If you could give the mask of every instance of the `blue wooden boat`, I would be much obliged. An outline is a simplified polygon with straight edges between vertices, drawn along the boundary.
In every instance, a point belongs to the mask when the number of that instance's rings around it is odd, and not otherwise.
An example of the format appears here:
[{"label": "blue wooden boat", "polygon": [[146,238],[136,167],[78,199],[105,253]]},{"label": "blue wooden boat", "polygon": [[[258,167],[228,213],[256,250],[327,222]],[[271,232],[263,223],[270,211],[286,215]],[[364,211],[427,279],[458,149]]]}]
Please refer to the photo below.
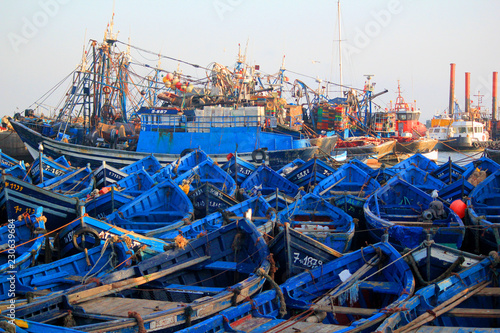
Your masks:
[{"label": "blue wooden boat", "polygon": [[94,176],[96,184],[96,188],[100,189],[111,185],[124,178],[128,176],[128,174],[112,166],[107,164],[104,160],[101,166],[94,170]]},{"label": "blue wooden boat", "polygon": [[144,170],[140,170],[130,175],[117,181],[110,186],[114,187],[118,191],[125,195],[136,197],[151,189],[156,185],[156,181]]},{"label": "blue wooden boat", "polygon": [[256,170],[241,184],[240,188],[245,190],[244,195],[247,199],[248,198],[257,194],[260,193],[265,196],[272,193],[276,192],[276,189],[289,196],[295,197],[300,191],[299,187],[280,175],[269,167],[265,165],[262,165]]},{"label": "blue wooden boat", "polygon": [[146,233],[146,235],[155,237],[169,241],[173,241],[180,233],[187,239],[194,239],[207,233],[218,229],[224,225],[234,222],[244,216],[247,211],[251,210],[251,220],[257,226],[258,230],[264,234],[271,233],[277,222],[277,218],[276,211],[260,196],[256,196],[230,207],[224,211],[217,212],[209,215],[202,219],[196,220],[187,225],[177,228],[166,227]]},{"label": "blue wooden boat", "polygon": [[336,170],[333,174],[326,178],[314,188],[313,193],[327,199],[338,208],[340,208],[350,215],[359,219],[363,214],[363,206],[367,197],[373,193],[376,189],[380,188],[380,184],[376,180],[371,177],[354,163],[347,163]]},{"label": "blue wooden boat", "polygon": [[474,186],[470,183],[463,177],[462,177],[439,190],[439,197],[445,201],[450,203],[458,199],[462,199],[468,196],[470,192],[474,189]]},{"label": "blue wooden boat", "polygon": [[68,162],[63,155],[55,159],[42,154],[42,160],[43,180],[41,180],[40,173],[40,157],[35,159],[32,164],[30,172],[30,176],[35,184],[39,184],[40,182],[48,180],[57,177],[61,176],[75,170]]},{"label": "blue wooden boat", "polygon": [[57,239],[58,249],[61,256],[64,257],[83,251],[86,247],[88,249],[96,247],[108,239],[124,240],[130,249],[136,251],[139,249],[144,252],[144,256],[150,256],[151,254],[163,252],[165,247],[169,245],[168,243],[156,238],[148,237],[119,227],[91,217],[87,215],[83,211],[84,215],[74,221],[59,232]]},{"label": "blue wooden boat", "polygon": [[489,175],[500,169],[500,164],[497,163],[491,159],[487,157],[484,156],[480,158],[469,163],[464,166],[467,170],[463,173],[463,177],[467,179],[471,176],[473,172],[477,169],[484,171],[486,171],[487,175]]},{"label": "blue wooden boat", "polygon": [[411,268],[416,279],[417,287],[424,287],[431,284],[436,283],[450,276],[470,267],[484,259],[484,256],[478,255],[463,251],[443,245],[438,244],[431,240],[429,234],[429,239],[425,241],[418,247],[412,250],[410,254],[404,257],[405,260]]},{"label": "blue wooden boat", "polygon": [[295,169],[286,175],[286,179],[287,179],[298,186],[302,188],[307,192],[310,188],[315,186],[323,180],[335,172],[334,168],[323,161],[316,158],[314,158],[299,166]]},{"label": "blue wooden boat", "polygon": [[123,167],[119,170],[129,175],[141,170],[145,170],[148,174],[153,175],[162,168],[161,164],[155,156],[152,154],[126,166]]},{"label": "blue wooden boat", "polygon": [[282,211],[277,215],[281,223],[289,222],[292,229],[299,231],[339,252],[343,253],[349,250],[354,235],[355,227],[352,217],[340,209],[334,206],[320,196],[312,193],[308,193],[303,197],[299,198],[286,209]]},{"label": "blue wooden boat", "polygon": [[189,193],[188,196],[192,203],[193,203],[195,219],[199,219],[211,214],[220,210],[225,210],[234,205],[238,203],[238,201],[232,197],[228,195],[223,191],[222,191],[210,182],[205,182]]},{"label": "blue wooden boat", "polygon": [[389,180],[397,174],[397,171],[386,167],[384,163],[379,167],[381,168],[374,169],[368,174],[382,185],[386,184]]},{"label": "blue wooden boat", "polygon": [[0,168],[4,169],[7,168],[14,166],[22,162],[6,154],[0,149]]},{"label": "blue wooden boat", "polygon": [[118,210],[107,217],[107,222],[131,231],[139,232],[143,233],[152,230],[167,226],[171,226],[173,228],[181,226],[187,221],[193,220],[194,209],[192,204],[187,196],[178,185],[169,180],[165,180],[139,196],[131,202],[122,206]]},{"label": "blue wooden boat", "polygon": [[111,214],[124,205],[134,200],[135,198],[124,193],[119,191],[117,191],[115,187],[109,187],[107,192],[101,194],[99,191],[98,195],[85,202],[85,209],[89,216],[99,219],[105,220],[107,216]]},{"label": "blue wooden boat", "polygon": [[358,159],[354,158],[352,159],[351,159],[346,163],[351,164],[353,164],[364,171],[368,174],[370,174],[374,169],[369,166],[365,163]]},{"label": "blue wooden boat", "polygon": [[205,183],[208,182],[229,196],[234,196],[236,189],[236,183],[234,179],[217,165],[213,160],[205,160],[188,171],[180,175],[173,180],[177,184],[181,186],[184,180],[190,183],[190,192],[195,191]]},{"label": "blue wooden boat", "polygon": [[414,296],[403,304],[400,311],[393,314],[380,325],[376,331],[382,333],[399,332],[498,332],[500,327],[498,320],[500,316],[498,305],[499,294],[497,288],[490,288],[499,284],[500,278],[498,267],[500,260],[497,252],[493,252],[491,256],[472,266],[435,284],[430,285],[416,292]]},{"label": "blue wooden boat", "polygon": [[432,175],[443,182],[448,185],[453,183],[463,177],[464,172],[465,174],[466,168],[452,162],[451,157],[447,162],[441,165],[435,170],[432,173]]},{"label": "blue wooden boat", "polygon": [[279,268],[276,275],[283,281],[304,271],[316,268],[343,255],[339,252],[326,245],[291,227],[289,223],[285,223],[282,231],[272,239],[269,245],[270,252],[274,255],[274,259],[278,264]]},{"label": "blue wooden boat", "polygon": [[12,175],[12,176],[29,183],[33,183],[31,178],[27,172],[25,167],[23,163],[18,164],[5,169],[2,172],[6,174]]},{"label": "blue wooden boat", "polygon": [[43,207],[44,216],[47,218],[46,229],[51,231],[75,219],[79,213],[80,208],[83,204],[78,198],[65,196],[39,187],[16,178],[12,176],[3,174],[1,187],[3,196],[2,202],[5,204],[5,210],[1,214],[5,214],[4,220],[11,219],[15,219],[23,213],[33,214],[38,207]]},{"label": "blue wooden boat", "polygon": [[[37,333],[41,332],[60,333],[75,333],[82,332],[67,327],[63,327],[46,324],[40,323],[35,322],[27,320],[17,320],[12,322],[14,322],[13,331],[19,333]],[[5,322],[4,326],[1,327],[10,326],[11,322],[8,317],[4,320],[0,319],[0,323]],[[1,328],[0,328],[0,332],[10,332]]]},{"label": "blue wooden boat", "polygon": [[95,182],[92,171],[89,167],[85,167],[45,181],[37,185],[39,187],[51,191],[55,193],[59,193],[67,197],[72,197],[84,199],[89,195],[94,188]]},{"label": "blue wooden boat", "polygon": [[[16,316],[20,319],[28,318],[35,321],[51,324],[71,312],[77,325],[72,328],[83,331],[106,332],[136,332],[140,330],[151,330],[176,331],[215,314],[220,311],[240,303],[260,291],[270,268],[268,248],[263,238],[252,223],[243,219],[218,229],[204,237],[191,241],[188,246],[167,251],[127,269],[112,273],[101,279],[102,287],[91,282],[84,291],[68,292],[40,302],[36,301],[16,308]],[[127,312],[132,310],[136,313],[127,317]]]},{"label": "blue wooden boat", "polygon": [[445,187],[445,183],[431,175],[431,174],[421,169],[414,165],[410,165],[410,166],[403,170],[398,173],[397,175],[399,178],[404,180],[408,183],[422,190],[427,193],[431,193],[435,190],[440,190]]},{"label": "blue wooden boat", "polygon": [[370,196],[364,205],[364,209],[368,232],[371,238],[377,242],[386,231],[389,235],[389,242],[396,248],[402,252],[406,247],[411,249],[420,245],[426,238],[428,233],[432,233],[434,241],[452,247],[460,248],[464,237],[465,229],[462,220],[447,206],[440,201],[433,200],[431,196],[421,190],[401,179],[394,177],[385,185]]},{"label": "blue wooden boat", "polygon": [[402,171],[408,168],[412,165],[414,165],[424,171],[431,173],[439,168],[436,163],[420,153],[417,153],[389,168],[392,170],[398,172]]},{"label": "blue wooden boat", "polygon": [[413,294],[415,287],[415,281],[411,270],[398,252],[388,242],[381,242],[344,255],[308,272],[304,272],[289,279],[281,285],[287,306],[291,308],[316,311],[306,321],[311,322],[321,322],[329,324],[348,326],[339,330],[339,332],[348,332],[352,330],[359,332],[371,332],[370,328],[388,316],[392,311],[396,311]]},{"label": "blue wooden boat", "polygon": [[22,270],[30,266],[35,265],[38,255],[45,239],[44,235],[45,231],[45,220],[42,207],[38,207],[35,212],[31,216],[27,214],[23,214],[16,220],[11,220],[5,225],[0,228],[0,273],[10,272]]},{"label": "blue wooden boat", "polygon": [[285,194],[281,192],[277,189],[276,191],[272,193],[265,196],[265,199],[273,209],[277,212],[279,212],[289,207],[296,199]]},{"label": "blue wooden boat", "polygon": [[474,228],[472,228],[475,235],[476,248],[481,250],[485,253],[492,250],[500,252],[500,170],[497,170],[480,183],[470,194],[467,202],[469,221]]},{"label": "blue wooden boat", "polygon": [[14,279],[16,295],[17,297],[24,296],[29,292],[39,295],[44,295],[52,292],[65,290],[75,285],[84,284],[92,278],[99,278],[112,271],[122,269],[129,267],[132,261],[131,254],[128,254],[129,249],[125,243],[121,241],[111,244],[111,238],[107,243],[103,243],[96,247],[88,249],[87,253],[81,252],[66,258],[60,259],[50,263],[39,265],[20,270],[13,276],[8,274],[0,275],[0,301],[9,299],[8,293],[11,283]]},{"label": "blue wooden boat", "polygon": [[305,161],[301,159],[296,159],[285,165],[281,168],[275,171],[279,174],[284,177],[285,177],[296,168],[305,163]]},{"label": "blue wooden boat", "polygon": [[[220,167],[226,172],[234,179],[235,179],[237,184],[239,185],[251,174],[258,168],[255,165],[239,157],[233,155],[228,161]],[[236,173],[236,178],[234,177]]]},{"label": "blue wooden boat", "polygon": [[156,172],[153,176],[154,181],[160,182],[168,178],[174,179],[178,176],[190,171],[192,168],[207,160],[214,162],[206,153],[199,149],[195,149],[164,167]]}]

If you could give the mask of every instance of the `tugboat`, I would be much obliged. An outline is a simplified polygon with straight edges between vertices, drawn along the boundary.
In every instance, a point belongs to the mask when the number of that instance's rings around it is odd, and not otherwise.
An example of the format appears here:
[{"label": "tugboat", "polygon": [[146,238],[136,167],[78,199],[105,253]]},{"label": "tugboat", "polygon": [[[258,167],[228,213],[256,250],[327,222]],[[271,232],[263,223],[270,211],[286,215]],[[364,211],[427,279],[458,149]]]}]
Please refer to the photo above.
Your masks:
[{"label": "tugboat", "polygon": [[415,103],[411,104],[406,103],[401,94],[400,83],[398,79],[398,95],[394,104],[391,103],[389,113],[395,114],[396,124],[396,131],[395,136],[396,140],[395,153],[413,154],[418,153],[427,153],[433,150],[437,143],[437,139],[426,138],[426,133],[427,129],[425,125],[419,121],[421,113],[420,109],[417,109]]}]

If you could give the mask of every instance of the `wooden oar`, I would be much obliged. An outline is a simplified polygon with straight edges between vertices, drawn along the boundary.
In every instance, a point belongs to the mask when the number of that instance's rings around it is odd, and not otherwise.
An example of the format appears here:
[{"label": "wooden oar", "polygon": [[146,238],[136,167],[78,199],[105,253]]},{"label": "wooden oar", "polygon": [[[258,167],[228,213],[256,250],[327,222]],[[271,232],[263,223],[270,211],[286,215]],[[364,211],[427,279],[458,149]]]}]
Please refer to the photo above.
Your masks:
[{"label": "wooden oar", "polygon": [[101,286],[73,294],[68,296],[68,300],[70,304],[77,304],[88,300],[93,299],[115,293],[123,290],[132,288],[152,281],[178,271],[202,262],[210,258],[210,256],[203,256],[174,266],[164,270],[139,277],[132,278]]}]

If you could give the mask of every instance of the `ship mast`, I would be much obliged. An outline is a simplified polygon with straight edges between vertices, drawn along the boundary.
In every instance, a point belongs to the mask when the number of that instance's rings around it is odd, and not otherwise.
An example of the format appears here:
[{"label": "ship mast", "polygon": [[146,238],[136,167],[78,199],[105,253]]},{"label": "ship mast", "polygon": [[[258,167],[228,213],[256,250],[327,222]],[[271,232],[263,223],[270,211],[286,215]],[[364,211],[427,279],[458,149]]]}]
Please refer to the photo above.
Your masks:
[{"label": "ship mast", "polygon": [[338,0],[338,24],[339,44],[339,62],[340,82],[340,89],[341,97],[343,97],[343,86],[342,67],[342,58],[341,39],[341,19],[340,4],[340,0]]}]

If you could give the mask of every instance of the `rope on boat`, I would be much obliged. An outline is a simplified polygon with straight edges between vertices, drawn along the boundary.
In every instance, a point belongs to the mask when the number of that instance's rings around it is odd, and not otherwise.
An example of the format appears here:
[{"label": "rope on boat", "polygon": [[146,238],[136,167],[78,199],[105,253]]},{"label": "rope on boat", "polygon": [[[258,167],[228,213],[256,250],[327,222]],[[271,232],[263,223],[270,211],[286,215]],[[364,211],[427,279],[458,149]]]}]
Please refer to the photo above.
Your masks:
[{"label": "rope on boat", "polygon": [[[99,257],[96,261],[94,265],[87,273],[82,279],[81,282],[83,284],[87,283],[88,279],[92,278],[99,273],[116,257],[116,253],[114,247],[114,243],[112,239],[108,237],[105,242],[101,250],[101,253]],[[112,250],[107,262],[96,272],[92,273],[94,274],[89,275],[92,271],[97,265],[103,256],[107,247],[110,243],[111,244]],[[85,252],[87,256],[87,250],[85,247]]]},{"label": "rope on boat", "polygon": [[[128,314],[128,318],[132,318],[136,319],[138,328],[138,333],[147,333],[147,330],[146,330],[144,325],[144,321],[139,313],[134,311],[129,311]],[[187,320],[186,321],[187,323]]]},{"label": "rope on boat", "polygon": [[285,299],[280,287],[279,286],[262,268],[259,268],[256,272],[257,276],[263,277],[268,281],[276,292],[276,295],[279,300],[280,304],[280,308],[279,312],[281,317],[283,317],[287,314],[286,307]]},{"label": "rope on boat", "polygon": [[455,269],[458,266],[462,264],[465,260],[464,256],[459,256],[452,265],[451,265],[440,275],[436,278],[430,281],[425,281],[422,276],[414,259],[412,255],[404,259],[411,267],[419,283],[423,286],[427,286],[435,283],[449,277]]}]

